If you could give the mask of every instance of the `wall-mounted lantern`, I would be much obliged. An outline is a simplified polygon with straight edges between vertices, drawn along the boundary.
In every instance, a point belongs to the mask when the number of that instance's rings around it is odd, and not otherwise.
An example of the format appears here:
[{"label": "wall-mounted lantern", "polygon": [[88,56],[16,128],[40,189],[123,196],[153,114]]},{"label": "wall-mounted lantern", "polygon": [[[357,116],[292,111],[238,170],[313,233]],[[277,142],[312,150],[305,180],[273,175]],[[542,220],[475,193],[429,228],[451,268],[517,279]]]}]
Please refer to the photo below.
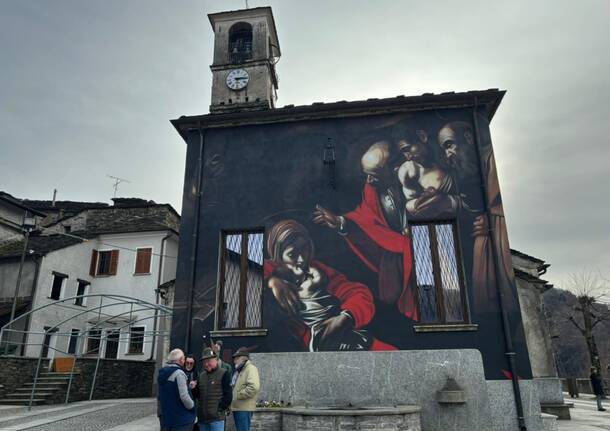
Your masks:
[{"label": "wall-mounted lantern", "polygon": [[336,162],[335,153],[335,148],[331,138],[328,138],[326,146],[323,153],[323,163],[327,171],[328,178],[329,184],[332,189],[335,189],[336,185],[335,180],[335,160]]}]

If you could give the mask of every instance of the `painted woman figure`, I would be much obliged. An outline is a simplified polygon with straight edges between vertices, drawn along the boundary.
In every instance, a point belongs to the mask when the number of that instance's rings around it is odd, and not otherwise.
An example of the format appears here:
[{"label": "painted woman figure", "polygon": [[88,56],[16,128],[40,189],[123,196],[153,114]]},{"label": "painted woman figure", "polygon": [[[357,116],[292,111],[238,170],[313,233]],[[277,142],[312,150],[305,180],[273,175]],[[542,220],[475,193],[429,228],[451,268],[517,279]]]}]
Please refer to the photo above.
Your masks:
[{"label": "painted woman figure", "polygon": [[371,292],[364,284],[350,281],[342,274],[314,259],[314,245],[307,229],[295,220],[284,220],[275,224],[269,232],[267,246],[270,259],[264,262],[264,274],[266,286],[271,289],[278,303],[291,318],[286,324],[292,328],[292,333],[302,341],[309,351],[366,350],[396,350],[395,347],[377,340],[362,328],[370,322],[376,312]]}]

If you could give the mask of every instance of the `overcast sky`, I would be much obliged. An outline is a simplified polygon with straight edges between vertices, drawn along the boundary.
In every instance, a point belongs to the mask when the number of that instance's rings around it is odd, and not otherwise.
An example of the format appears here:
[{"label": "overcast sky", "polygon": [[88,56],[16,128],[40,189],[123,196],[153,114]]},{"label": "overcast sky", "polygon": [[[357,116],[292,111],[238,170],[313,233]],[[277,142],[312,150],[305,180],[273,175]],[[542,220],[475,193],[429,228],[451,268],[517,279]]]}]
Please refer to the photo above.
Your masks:
[{"label": "overcast sky", "polygon": [[[492,133],[512,247],[552,263],[546,278],[559,285],[566,274],[586,265],[610,273],[610,186],[607,173],[610,160],[610,2],[606,0],[560,1],[343,1],[249,0],[250,7],[272,5],[283,55],[278,65],[280,80],[278,105],[346,100],[496,88],[509,91],[492,122]],[[213,34],[206,13],[244,8],[244,1],[160,0],[0,0],[0,189],[21,198],[50,199],[55,187],[61,200],[109,201],[113,192],[108,174],[131,180],[119,187],[119,195],[141,197],[171,204],[180,212],[186,146],[168,121],[179,116],[208,113],[210,97]]]}]

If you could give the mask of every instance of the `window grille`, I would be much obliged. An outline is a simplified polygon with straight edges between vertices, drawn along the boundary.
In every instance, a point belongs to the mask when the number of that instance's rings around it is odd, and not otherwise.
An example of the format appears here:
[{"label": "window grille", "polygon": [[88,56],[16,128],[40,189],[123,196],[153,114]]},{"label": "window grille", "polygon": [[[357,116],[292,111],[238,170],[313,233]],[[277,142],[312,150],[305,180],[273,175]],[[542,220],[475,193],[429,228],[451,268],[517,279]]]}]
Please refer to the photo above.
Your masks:
[{"label": "window grille", "polygon": [[97,328],[93,328],[88,331],[87,344],[86,354],[98,354],[100,346],[101,340],[101,330]]},{"label": "window grille", "polygon": [[262,328],[263,259],[263,231],[249,231],[223,232],[220,261],[220,285],[218,319],[218,328],[223,329],[241,329]]},{"label": "window grille", "polygon": [[130,327],[130,335],[129,348],[128,353],[133,354],[143,353],[144,337],[145,327]]},{"label": "window grille", "polygon": [[455,226],[453,222],[411,223],[413,254],[415,266],[415,275],[414,280],[419,301],[420,319],[421,323],[463,323],[468,320],[462,270]]}]

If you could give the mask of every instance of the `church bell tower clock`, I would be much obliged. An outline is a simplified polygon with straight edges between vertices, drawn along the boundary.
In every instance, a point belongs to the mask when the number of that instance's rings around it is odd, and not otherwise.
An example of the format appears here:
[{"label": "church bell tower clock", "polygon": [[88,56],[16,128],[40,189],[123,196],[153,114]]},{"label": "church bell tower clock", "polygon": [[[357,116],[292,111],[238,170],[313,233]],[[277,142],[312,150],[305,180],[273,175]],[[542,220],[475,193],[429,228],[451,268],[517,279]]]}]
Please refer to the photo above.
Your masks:
[{"label": "church bell tower clock", "polygon": [[275,66],[281,54],[271,7],[256,8],[210,14],[208,16],[215,35],[214,58],[211,68],[213,77],[210,113],[215,114],[270,109],[274,108],[278,83]]}]

